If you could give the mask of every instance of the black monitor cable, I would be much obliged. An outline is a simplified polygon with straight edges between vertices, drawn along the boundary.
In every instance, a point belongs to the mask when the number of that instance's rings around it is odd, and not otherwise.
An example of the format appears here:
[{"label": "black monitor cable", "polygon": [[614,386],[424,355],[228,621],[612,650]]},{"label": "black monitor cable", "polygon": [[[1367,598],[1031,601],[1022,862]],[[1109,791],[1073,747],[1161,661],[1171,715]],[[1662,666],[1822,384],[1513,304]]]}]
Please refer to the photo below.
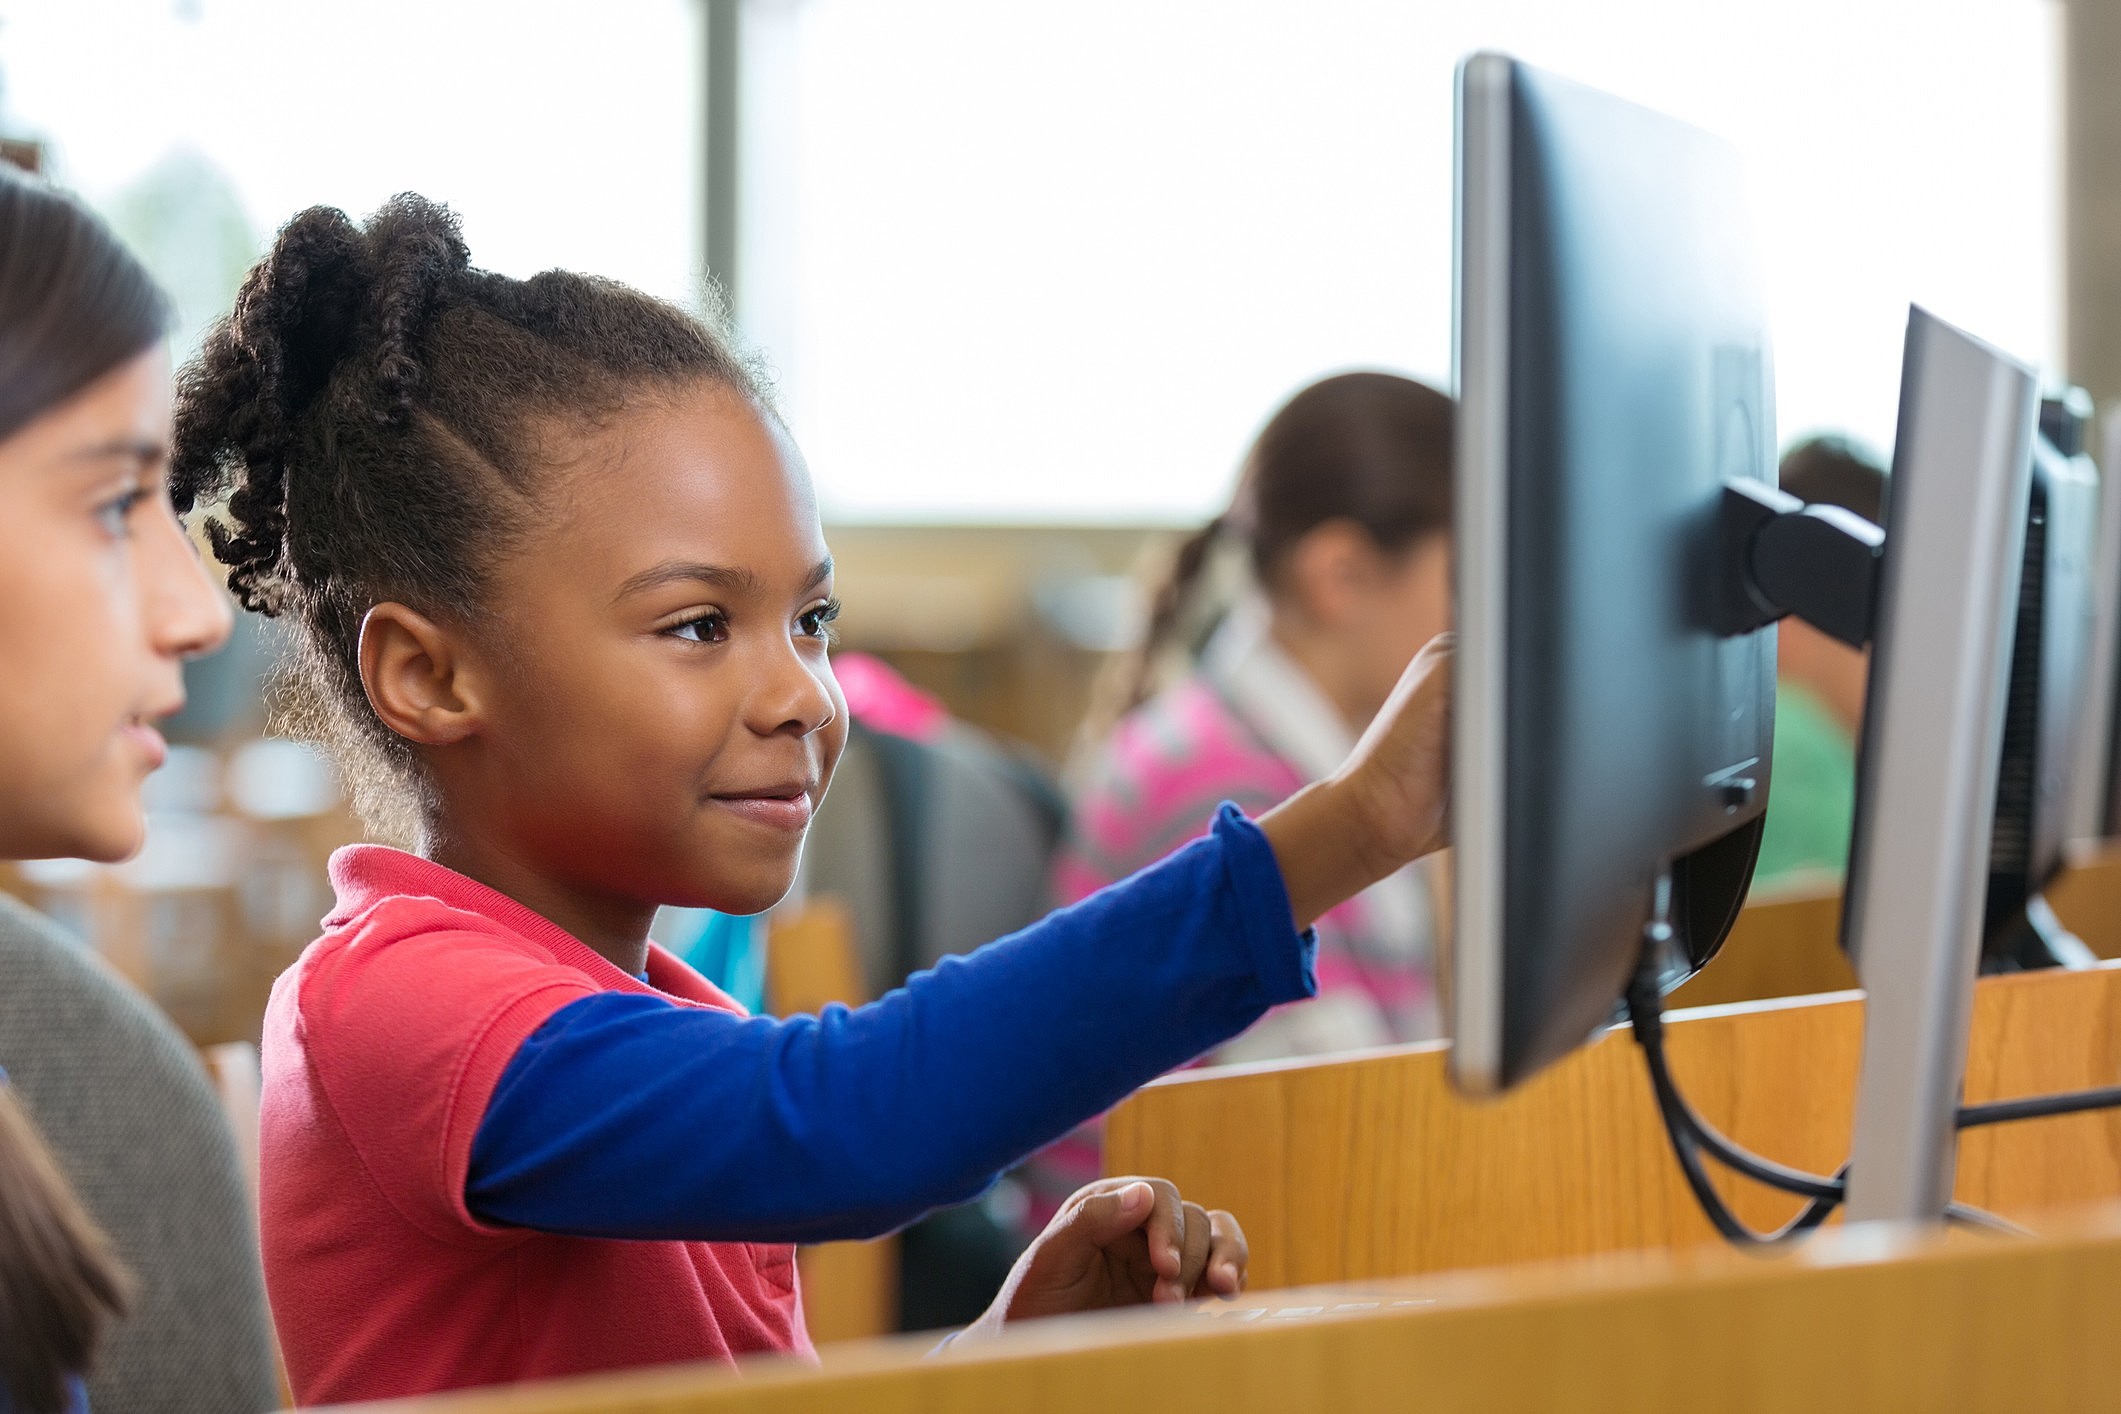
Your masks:
[{"label": "black monitor cable", "polygon": [[[1839,1177],[1830,1180],[1759,1160],[1729,1143],[1696,1115],[1679,1092],[1671,1074],[1663,1044],[1660,979],[1663,943],[1669,935],[1668,925],[1652,923],[1653,935],[1628,989],[1627,1000],[1633,1034],[1644,1055],[1660,1115],[1683,1176],[1707,1219],[1727,1241],[1746,1249],[1776,1248],[1823,1224],[1842,1198]],[[1810,1199],[1806,1206],[1781,1227],[1767,1233],[1754,1230],[1736,1216],[1712,1182],[1703,1161],[1703,1149],[1726,1165],[1763,1183]]]},{"label": "black monitor cable", "polygon": [[2079,1091],[1962,1106],[1957,1113],[1957,1127],[1963,1129],[2009,1122],[2079,1113],[2121,1106],[2121,1086],[2109,1086]]},{"label": "black monitor cable", "polygon": [[[1673,1079],[1663,1042],[1661,976],[1673,936],[1662,906],[1645,931],[1643,954],[1625,994],[1633,1035],[1644,1056],[1661,1117],[1685,1179],[1711,1224],[1731,1243],[1747,1249],[1776,1249],[1822,1225],[1845,1197],[1847,1164],[1831,1177],[1804,1172],[1749,1153],[1718,1132],[1689,1105]],[[1758,1183],[1808,1199],[1807,1205],[1779,1229],[1757,1232],[1738,1218],[1712,1183],[1702,1161],[1703,1152],[1731,1170]],[[1978,1230],[2024,1235],[2014,1224],[1967,1205],[1952,1202],[1946,1209],[1945,1220]],[[1985,1124],[2032,1115],[2012,1112],[1971,1121]],[[2005,1105],[2019,1107],[2040,1103],[2016,1100]],[[1669,896],[1659,888],[1660,904]],[[2113,1102],[2121,1104],[2121,1089]]]}]

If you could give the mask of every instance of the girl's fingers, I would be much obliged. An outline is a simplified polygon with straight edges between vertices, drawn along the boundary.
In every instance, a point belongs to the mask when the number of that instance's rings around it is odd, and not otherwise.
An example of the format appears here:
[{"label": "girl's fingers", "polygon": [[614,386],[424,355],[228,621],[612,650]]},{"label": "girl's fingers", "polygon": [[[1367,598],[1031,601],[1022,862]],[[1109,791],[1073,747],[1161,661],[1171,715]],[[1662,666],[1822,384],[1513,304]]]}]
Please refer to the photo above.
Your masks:
[{"label": "girl's fingers", "polygon": [[1194,1294],[1234,1297],[1243,1291],[1247,1279],[1249,1258],[1248,1244],[1236,1219],[1228,1211],[1216,1210],[1206,1215],[1212,1238],[1203,1282],[1192,1289]]},{"label": "girl's fingers", "polygon": [[1155,1199],[1153,1187],[1149,1182],[1136,1180],[1092,1192],[1078,1193],[1072,1203],[1064,1209],[1048,1230],[1065,1229],[1095,1248],[1107,1247],[1139,1228],[1152,1210]]},{"label": "girl's fingers", "polygon": [[1198,1204],[1186,1202],[1182,1204],[1183,1218],[1181,1266],[1176,1281],[1158,1282],[1156,1300],[1173,1302],[1187,1299],[1198,1287],[1206,1270],[1213,1246],[1213,1233],[1210,1220],[1205,1210]]},{"label": "girl's fingers", "polygon": [[[1151,1264],[1159,1278],[1154,1299],[1165,1300],[1164,1289],[1167,1283],[1175,1285],[1181,1277],[1186,1240],[1187,1215],[1176,1186],[1166,1180],[1150,1178],[1135,1181],[1147,1183],[1154,1195],[1153,1205],[1143,1228]],[[1184,1287],[1175,1287],[1182,1295]]]},{"label": "girl's fingers", "polygon": [[[1139,1273],[1137,1290],[1151,1302],[1166,1304],[1206,1295],[1234,1296],[1244,1289],[1250,1253],[1241,1227],[1228,1211],[1207,1212],[1201,1205],[1183,1200],[1174,1184],[1162,1179],[1130,1177],[1105,1180],[1077,1195],[1075,1202],[1082,1210],[1076,1223],[1086,1234],[1095,1227],[1109,1260],[1118,1255]],[[1141,1245],[1125,1244],[1135,1255],[1126,1258],[1118,1242],[1139,1227]]]}]

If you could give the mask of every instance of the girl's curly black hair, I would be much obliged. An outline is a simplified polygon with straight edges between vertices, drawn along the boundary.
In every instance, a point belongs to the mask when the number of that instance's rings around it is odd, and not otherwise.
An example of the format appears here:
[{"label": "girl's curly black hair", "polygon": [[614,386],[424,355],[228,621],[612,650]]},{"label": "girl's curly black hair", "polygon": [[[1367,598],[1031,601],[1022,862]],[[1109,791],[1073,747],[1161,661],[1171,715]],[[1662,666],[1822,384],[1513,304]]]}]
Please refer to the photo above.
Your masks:
[{"label": "girl's curly black hair", "polygon": [[356,650],[364,614],[376,603],[396,600],[439,620],[463,622],[482,605],[488,572],[540,510],[539,485],[553,431],[596,426],[634,399],[709,380],[764,406],[761,382],[716,328],[671,305],[612,281],[553,270],[522,281],[473,268],[455,216],[444,206],[404,193],[358,226],[339,210],[318,206],[295,216],[244,282],[233,310],[179,375],[171,488],[179,512],[211,505],[206,533],[244,607],[289,621],[295,641],[276,693],[282,727],[330,747],[372,827],[404,839],[417,833],[423,783],[412,750],[373,714],[360,681]]}]

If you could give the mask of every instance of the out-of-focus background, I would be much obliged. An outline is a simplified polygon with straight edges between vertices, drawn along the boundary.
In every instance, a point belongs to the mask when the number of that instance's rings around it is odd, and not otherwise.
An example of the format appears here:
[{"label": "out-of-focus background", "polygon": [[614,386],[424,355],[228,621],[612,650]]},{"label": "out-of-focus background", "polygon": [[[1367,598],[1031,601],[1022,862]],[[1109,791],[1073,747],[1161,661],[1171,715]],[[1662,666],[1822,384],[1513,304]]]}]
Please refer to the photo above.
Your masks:
[{"label": "out-of-focus background", "polygon": [[[1809,0],[1704,6],[1696,0],[1495,0],[1452,6],[1373,0],[1086,0],[1060,7],[928,0],[0,0],[0,140],[103,212],[177,296],[187,354],[284,220],[317,202],[363,214],[403,189],[451,204],[479,263],[517,276],[556,266],[595,271],[699,308],[722,300],[741,338],[771,366],[780,406],[815,475],[840,573],[843,652],[867,656],[884,729],[821,815],[808,895],[837,899],[853,951],[781,982],[784,1004],[873,993],[939,952],[970,945],[1039,909],[1069,768],[1102,673],[1140,642],[1151,585],[1181,537],[1224,509],[1254,434],[1291,393],[1334,371],[1379,368],[1450,388],[1453,65],[1473,48],[1501,48],[1720,132],[1749,159],[1776,343],[1779,441],[1826,430],[1889,451],[1907,303],[1921,303],[2108,400],[2121,393],[2121,351],[2094,330],[2121,331],[2121,107],[2100,91],[2098,52],[2121,56],[2121,22],[2094,0]],[[361,832],[317,755],[265,733],[271,626],[246,620],[230,650],[197,666],[172,765],[151,783],[152,830],[143,856],[115,869],[47,861],[2,881],[64,921],[152,994],[199,1044],[254,1039],[269,983],[311,937],[327,901],[323,859]],[[667,925],[772,1005],[753,934],[691,919]],[[1002,885],[951,873],[967,839],[1016,856]],[[924,725],[911,768],[897,743],[909,709]]]}]

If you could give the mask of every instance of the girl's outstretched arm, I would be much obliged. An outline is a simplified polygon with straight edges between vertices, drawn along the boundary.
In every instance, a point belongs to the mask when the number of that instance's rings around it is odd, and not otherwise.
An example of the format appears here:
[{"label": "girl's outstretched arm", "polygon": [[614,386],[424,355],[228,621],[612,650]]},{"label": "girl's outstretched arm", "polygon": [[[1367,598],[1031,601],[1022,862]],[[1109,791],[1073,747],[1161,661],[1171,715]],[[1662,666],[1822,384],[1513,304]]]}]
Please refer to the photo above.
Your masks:
[{"label": "girl's outstretched arm", "polygon": [[1295,930],[1276,864],[1260,828],[1229,808],[1211,833],[1153,868],[970,955],[948,958],[872,1005],[780,1020],[691,1007],[635,992],[601,992],[564,1005],[521,1045],[495,1088],[473,1142],[465,1191],[470,1212],[488,1222],[589,1236],[805,1242],[881,1235],[939,1207],[975,1198],[1006,1166],[1145,1083],[1225,1041],[1275,1005],[1311,995],[1312,938]]},{"label": "girl's outstretched arm", "polygon": [[626,992],[590,995],[555,1012],[517,1051],[493,1092],[473,1144],[464,1192],[470,1212],[493,1223],[606,1237],[813,1241],[877,1235],[980,1192],[1009,1164],[1144,1084],[1236,1035],[1272,1006],[1311,995],[1312,920],[1445,839],[1450,644],[1442,639],[1421,654],[1342,770],[1253,823],[1226,808],[1210,834],[1149,869],[972,955],[950,958],[873,1005],[784,1020],[743,1018]]}]

